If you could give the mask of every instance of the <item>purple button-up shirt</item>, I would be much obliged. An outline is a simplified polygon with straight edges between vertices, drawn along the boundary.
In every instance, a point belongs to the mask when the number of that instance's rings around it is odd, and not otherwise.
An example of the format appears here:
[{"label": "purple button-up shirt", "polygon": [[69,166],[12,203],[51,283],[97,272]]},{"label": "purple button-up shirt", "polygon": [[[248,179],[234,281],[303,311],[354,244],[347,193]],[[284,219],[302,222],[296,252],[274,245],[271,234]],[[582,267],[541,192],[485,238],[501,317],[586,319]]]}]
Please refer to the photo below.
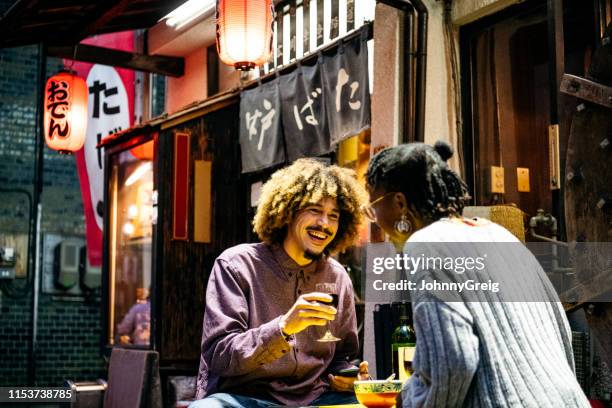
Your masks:
[{"label": "purple button-up shirt", "polygon": [[[327,379],[328,372],[350,367],[347,361],[358,353],[358,341],[352,283],[345,269],[334,259],[329,258],[301,267],[292,260],[281,247],[259,243],[238,245],[225,251],[217,258],[208,283],[203,327],[202,350],[196,395],[198,400],[217,391],[275,400],[286,405],[307,405],[330,388]],[[279,320],[292,306],[300,295],[315,291],[315,283],[336,282],[340,302],[336,319],[329,324],[331,331],[342,341],[324,343],[315,341],[325,333],[325,326],[312,326],[286,340],[280,331]]]}]

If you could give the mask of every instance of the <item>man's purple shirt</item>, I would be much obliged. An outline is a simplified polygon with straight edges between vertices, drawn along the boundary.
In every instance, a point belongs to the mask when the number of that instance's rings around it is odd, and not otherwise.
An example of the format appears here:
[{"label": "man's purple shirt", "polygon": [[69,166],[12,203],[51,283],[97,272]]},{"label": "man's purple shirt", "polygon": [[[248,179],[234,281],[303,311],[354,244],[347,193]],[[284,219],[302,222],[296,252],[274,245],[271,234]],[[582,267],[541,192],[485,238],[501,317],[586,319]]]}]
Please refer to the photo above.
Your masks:
[{"label": "man's purple shirt", "polygon": [[[352,283],[345,269],[333,258],[326,258],[302,267],[295,263],[280,246],[271,246],[260,243],[239,245],[225,251],[217,258],[208,283],[203,328],[202,349],[196,397],[200,399],[215,392],[226,392],[275,400],[286,405],[307,405],[329,389],[327,373],[352,366],[346,361],[358,354],[358,341]],[[338,312],[334,321],[329,324],[332,333],[343,340],[330,343],[316,342],[327,329],[323,326],[312,326],[286,340],[280,331],[279,320],[292,306],[300,295],[315,291],[315,283],[336,282],[339,298]]]}]

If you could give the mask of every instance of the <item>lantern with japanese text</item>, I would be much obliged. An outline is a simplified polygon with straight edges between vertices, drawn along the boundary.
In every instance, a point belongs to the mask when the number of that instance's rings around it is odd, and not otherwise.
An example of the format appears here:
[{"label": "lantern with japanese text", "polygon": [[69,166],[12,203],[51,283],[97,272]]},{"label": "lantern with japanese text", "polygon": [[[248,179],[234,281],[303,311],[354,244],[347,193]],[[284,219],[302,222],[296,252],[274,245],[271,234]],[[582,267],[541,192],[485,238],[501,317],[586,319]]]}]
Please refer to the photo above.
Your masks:
[{"label": "lantern with japanese text", "polygon": [[63,71],[47,79],[45,88],[44,111],[44,124],[45,140],[49,148],[56,150],[62,153],[70,153],[81,149],[85,141],[88,112],[88,88],[85,80],[68,71]]},{"label": "lantern with japanese text", "polygon": [[217,47],[220,58],[225,64],[232,65],[238,70],[247,71],[268,61],[272,52],[272,33],[273,15],[272,0],[217,0]]}]

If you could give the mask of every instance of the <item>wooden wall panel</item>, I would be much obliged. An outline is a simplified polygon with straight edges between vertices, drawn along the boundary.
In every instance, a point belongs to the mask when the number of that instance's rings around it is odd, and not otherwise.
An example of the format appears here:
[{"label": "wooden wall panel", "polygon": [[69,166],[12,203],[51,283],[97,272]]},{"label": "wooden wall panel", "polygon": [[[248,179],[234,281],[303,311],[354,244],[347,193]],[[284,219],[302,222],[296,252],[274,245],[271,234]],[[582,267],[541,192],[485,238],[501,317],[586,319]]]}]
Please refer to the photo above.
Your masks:
[{"label": "wooden wall panel", "polygon": [[211,243],[212,207],[212,161],[206,160],[195,160],[194,174],[194,241],[202,243]]},{"label": "wooden wall panel", "polygon": [[[214,260],[226,248],[246,241],[247,216],[246,212],[248,195],[246,185],[240,173],[240,155],[238,141],[238,105],[235,104],[165,131],[160,137],[159,186],[159,217],[158,268],[156,272],[158,292],[156,296],[158,300],[157,342],[162,368],[183,368],[188,371],[196,369],[199,362],[202,322],[205,303],[205,288]],[[172,190],[171,135],[175,132],[187,132],[191,134],[190,158],[190,171],[193,176],[196,160],[212,161],[212,228],[211,243],[198,243],[194,241],[194,217],[202,216],[191,211],[189,215],[189,239],[185,242],[171,240],[171,208]],[[194,183],[190,183],[190,203],[194,202]]]}]

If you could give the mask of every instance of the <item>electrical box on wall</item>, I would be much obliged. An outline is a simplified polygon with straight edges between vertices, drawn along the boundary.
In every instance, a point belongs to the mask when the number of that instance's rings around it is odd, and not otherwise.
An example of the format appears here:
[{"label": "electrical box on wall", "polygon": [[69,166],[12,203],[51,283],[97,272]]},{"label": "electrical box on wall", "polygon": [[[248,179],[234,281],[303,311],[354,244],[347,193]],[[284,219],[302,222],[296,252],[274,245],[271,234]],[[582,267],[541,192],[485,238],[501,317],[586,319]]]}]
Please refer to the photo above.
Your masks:
[{"label": "electrical box on wall", "polygon": [[15,249],[11,247],[0,247],[0,267],[9,268],[10,268],[14,267],[16,263],[15,258]]},{"label": "electrical box on wall", "polygon": [[28,265],[27,263],[28,257],[28,233],[20,233],[0,231],[0,279],[15,279],[26,278]]},{"label": "electrical box on wall", "polygon": [[530,187],[529,168],[517,167],[517,188],[518,192],[530,192]]},{"label": "electrical box on wall", "polygon": [[43,236],[42,293],[50,295],[60,296],[68,300],[70,298],[98,296],[101,285],[101,267],[93,267],[88,263],[86,242],[85,238],[80,236],[66,236],[58,234],[48,233]]},{"label": "electrical box on wall", "polygon": [[11,247],[0,247],[0,279],[15,279],[15,267],[16,263],[15,256],[15,249]]},{"label": "electrical box on wall", "polygon": [[504,168],[499,166],[491,166],[489,173],[489,183],[490,193],[495,194],[505,194]]},{"label": "electrical box on wall", "polygon": [[79,261],[81,241],[67,239],[62,241],[55,247],[54,254],[54,283],[58,288],[66,290],[71,288],[78,283],[79,275]]},{"label": "electrical box on wall", "polygon": [[84,289],[91,290],[98,289],[101,285],[101,267],[93,267],[90,265],[87,257],[86,246],[81,246],[80,251],[79,274],[81,283]]}]

